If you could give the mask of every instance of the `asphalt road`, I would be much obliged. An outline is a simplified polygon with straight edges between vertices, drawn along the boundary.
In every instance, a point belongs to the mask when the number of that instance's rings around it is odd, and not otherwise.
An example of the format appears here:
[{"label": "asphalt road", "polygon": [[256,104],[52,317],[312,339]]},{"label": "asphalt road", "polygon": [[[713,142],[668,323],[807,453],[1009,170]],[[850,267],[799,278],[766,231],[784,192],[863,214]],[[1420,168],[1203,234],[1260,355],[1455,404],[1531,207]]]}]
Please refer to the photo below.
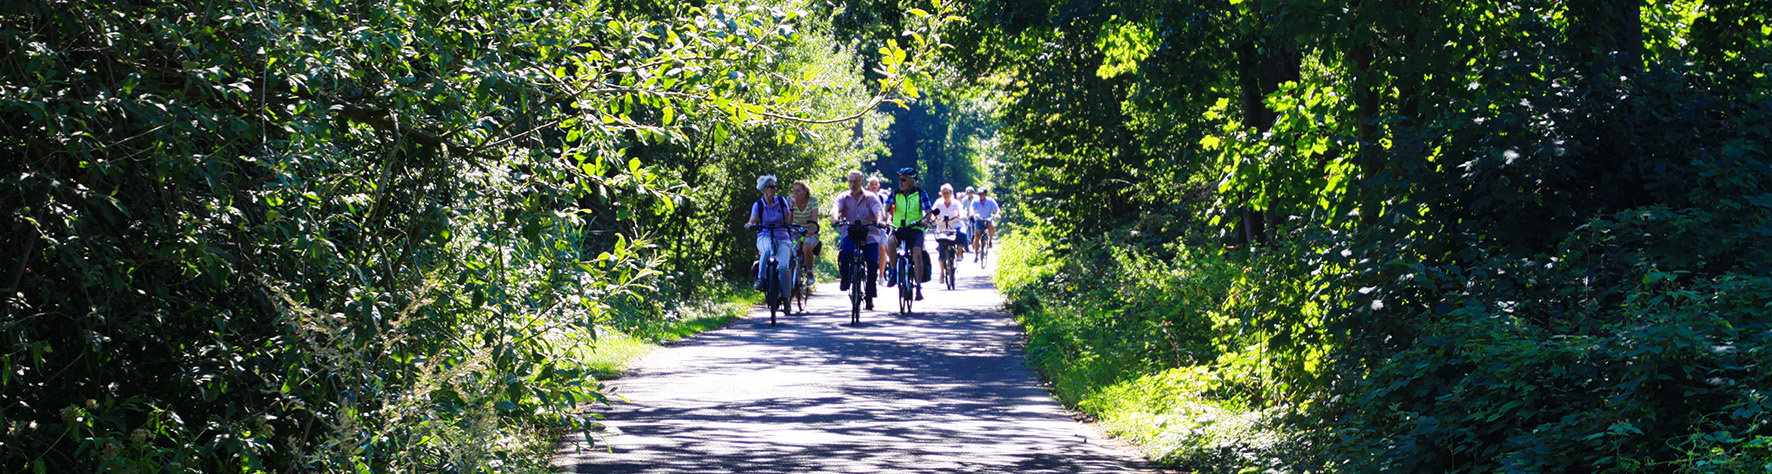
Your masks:
[{"label": "asphalt road", "polygon": [[564,445],[555,463],[570,473],[1101,473],[1152,472],[1134,452],[1070,417],[1023,364],[1022,337],[988,279],[976,264],[962,266],[957,290],[938,289],[932,280],[912,315],[900,315],[885,286],[874,311],[863,311],[861,325],[850,327],[848,301],[833,282],[820,286],[806,313],[788,316],[770,328],[767,309],[760,307],[728,328],[699,335],[683,344],[657,351],[639,362],[631,374],[612,383],[614,394],[627,399],[607,409],[607,424],[619,433],[586,440],[577,436]]}]

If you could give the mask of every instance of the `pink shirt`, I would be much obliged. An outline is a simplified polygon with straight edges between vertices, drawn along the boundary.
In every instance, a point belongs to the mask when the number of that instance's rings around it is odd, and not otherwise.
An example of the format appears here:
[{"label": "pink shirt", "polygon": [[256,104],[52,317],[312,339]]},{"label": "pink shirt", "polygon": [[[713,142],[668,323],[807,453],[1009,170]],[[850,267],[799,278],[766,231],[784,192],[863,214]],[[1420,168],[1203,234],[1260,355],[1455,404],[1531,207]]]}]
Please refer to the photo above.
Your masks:
[{"label": "pink shirt", "polygon": [[[864,190],[861,196],[857,198],[852,192],[843,192],[833,201],[838,219],[856,222],[877,223],[884,212],[884,208],[877,196]],[[865,243],[879,243],[884,240],[878,237],[884,232],[871,232],[869,238]],[[847,226],[839,227],[839,238],[847,238],[848,228]]]}]

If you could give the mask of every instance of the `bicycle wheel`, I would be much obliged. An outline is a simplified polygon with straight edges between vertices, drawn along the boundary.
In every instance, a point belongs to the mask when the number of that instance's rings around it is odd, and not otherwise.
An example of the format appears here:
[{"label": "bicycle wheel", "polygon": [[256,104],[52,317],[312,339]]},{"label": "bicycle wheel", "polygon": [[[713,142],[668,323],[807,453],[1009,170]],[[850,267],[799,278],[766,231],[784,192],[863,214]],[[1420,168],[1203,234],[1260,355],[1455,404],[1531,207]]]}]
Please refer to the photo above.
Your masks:
[{"label": "bicycle wheel", "polygon": [[798,276],[800,274],[798,254],[795,254],[790,260],[787,282],[783,283],[784,287],[780,296],[782,300],[783,312],[784,315],[791,315],[794,311],[794,301],[799,290],[799,286],[800,280]]},{"label": "bicycle wheel", "polygon": [[948,244],[943,246],[941,254],[944,282],[948,290],[955,290],[955,257],[956,249],[953,244]]},{"label": "bicycle wheel", "polygon": [[901,255],[899,258],[898,273],[898,279],[900,311],[900,315],[909,314],[911,310],[911,306],[914,296],[914,290],[912,286],[915,279],[913,262],[908,255]]},{"label": "bicycle wheel", "polygon": [[792,298],[796,303],[797,309],[801,314],[805,314],[805,304],[810,295],[811,287],[813,283],[810,275],[803,275],[799,278],[796,278],[795,293]]},{"label": "bicycle wheel", "polygon": [[773,264],[769,264],[769,266],[764,272],[765,299],[770,311],[770,323],[772,327],[776,325],[777,309],[777,302],[779,291],[779,284]]},{"label": "bicycle wheel", "polygon": [[987,264],[986,260],[992,245],[990,237],[989,238],[988,234],[984,237],[984,241],[978,253],[978,261],[981,269],[986,268]]},{"label": "bicycle wheel", "polygon": [[[866,277],[865,260],[859,256],[851,259],[850,266],[850,276],[849,280],[851,283],[850,296],[852,303],[852,326],[859,324],[859,316],[865,296],[864,283],[863,278]],[[859,250],[854,254],[861,255]]]}]

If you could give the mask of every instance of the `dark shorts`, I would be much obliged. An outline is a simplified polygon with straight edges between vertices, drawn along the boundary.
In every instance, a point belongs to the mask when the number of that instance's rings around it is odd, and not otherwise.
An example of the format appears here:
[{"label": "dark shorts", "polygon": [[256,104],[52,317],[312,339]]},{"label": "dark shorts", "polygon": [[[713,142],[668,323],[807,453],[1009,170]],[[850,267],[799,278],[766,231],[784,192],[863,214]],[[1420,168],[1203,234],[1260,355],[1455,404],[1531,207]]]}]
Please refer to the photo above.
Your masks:
[{"label": "dark shorts", "polygon": [[910,227],[908,228],[899,228],[894,231],[894,236],[904,245],[919,249],[923,247],[924,243],[924,230],[919,228]]}]

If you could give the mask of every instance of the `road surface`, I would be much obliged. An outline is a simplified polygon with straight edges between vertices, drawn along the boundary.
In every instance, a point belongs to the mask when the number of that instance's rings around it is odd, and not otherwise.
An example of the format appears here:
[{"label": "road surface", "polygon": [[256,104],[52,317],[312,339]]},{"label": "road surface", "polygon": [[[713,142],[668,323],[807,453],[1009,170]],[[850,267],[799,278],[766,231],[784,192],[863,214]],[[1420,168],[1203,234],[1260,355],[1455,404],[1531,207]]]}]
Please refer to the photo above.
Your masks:
[{"label": "road surface", "polygon": [[593,438],[593,444],[576,435],[565,444],[555,462],[568,473],[1104,473],[1153,472],[1136,453],[1070,417],[1023,364],[1022,337],[996,291],[977,264],[962,265],[957,290],[936,289],[936,281],[926,284],[925,300],[916,304],[914,315],[898,315],[889,289],[883,286],[874,311],[864,311],[860,326],[850,326],[848,301],[833,282],[821,285],[805,313],[787,316],[770,328],[767,309],[760,307],[728,328],[699,335],[683,344],[657,351],[638,362],[629,376],[612,382],[614,394],[627,400],[606,409],[607,424],[619,433]]}]

